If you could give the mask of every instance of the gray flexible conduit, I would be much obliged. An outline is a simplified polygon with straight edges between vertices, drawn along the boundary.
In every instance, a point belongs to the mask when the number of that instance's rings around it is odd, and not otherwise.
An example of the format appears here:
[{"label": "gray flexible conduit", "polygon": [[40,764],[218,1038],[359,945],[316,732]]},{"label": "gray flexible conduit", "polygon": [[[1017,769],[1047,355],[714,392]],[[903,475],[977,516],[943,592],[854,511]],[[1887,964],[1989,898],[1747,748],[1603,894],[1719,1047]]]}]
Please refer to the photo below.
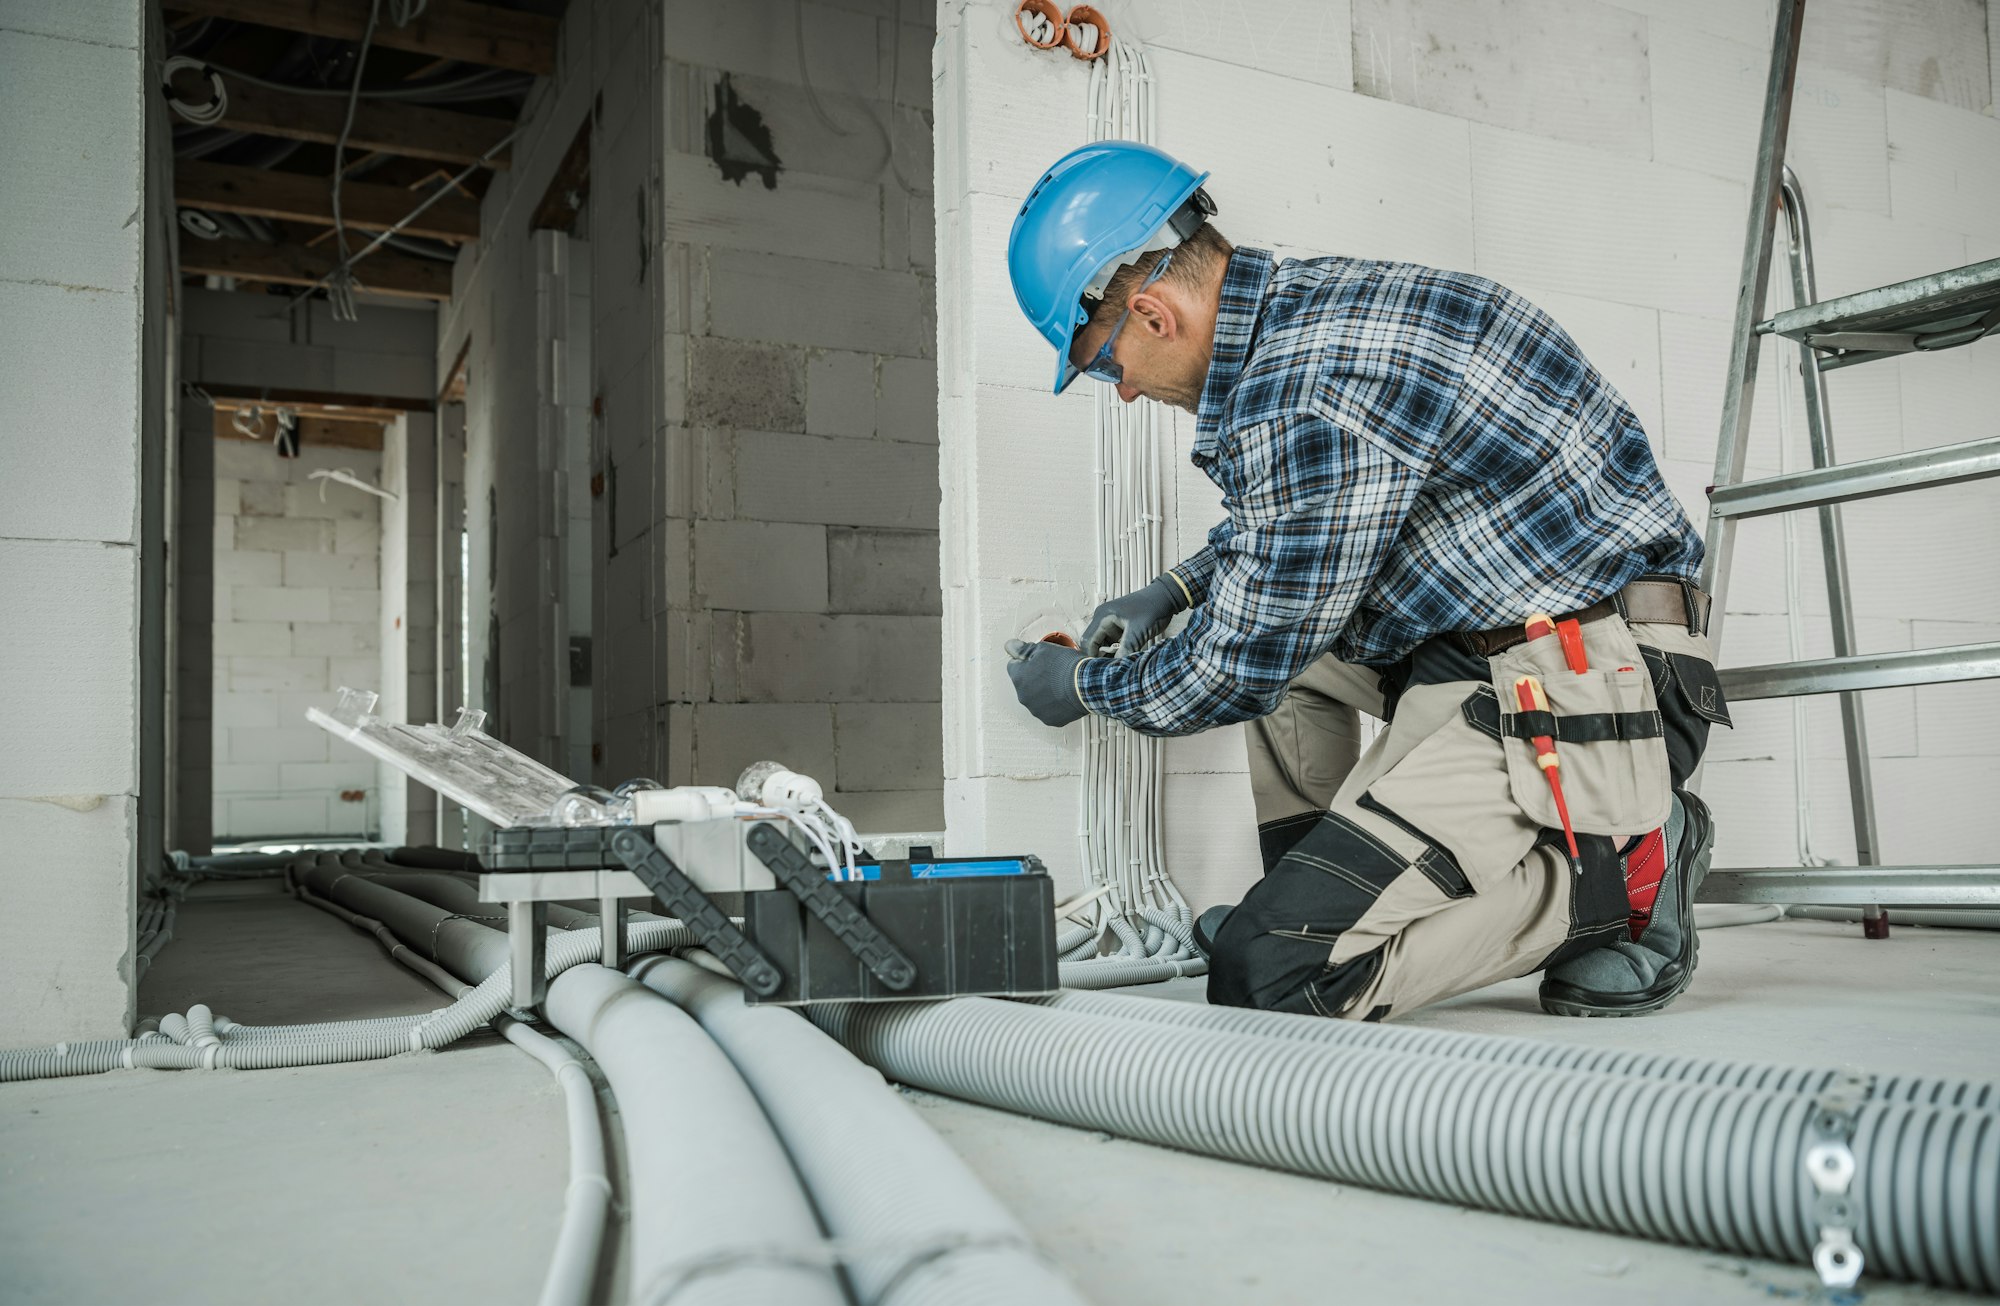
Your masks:
[{"label": "gray flexible conduit", "polygon": [[620,1102],[628,1166],[631,1273],[636,1301],[686,1305],[836,1306],[846,1300],[831,1265],[799,1255],[822,1241],[813,1210],[767,1117],[721,1049],[687,1014],[620,973],[593,964],[569,969],[550,986],[546,1009],[549,1019],[596,1058]]},{"label": "gray flexible conduit", "polygon": [[[866,1067],[790,1009],[745,1005],[741,987],[687,962],[653,956],[634,963],[633,976],[692,1015],[749,1085],[809,1190],[831,1237],[843,1250],[843,1262],[858,1300],[876,1306],[1082,1306],[1082,1297],[1038,1254],[1026,1232],[947,1145]],[[636,1271],[633,1306],[661,1306],[668,1299]]]},{"label": "gray flexible conduit", "polygon": [[[940,1003],[856,1004],[811,1008],[812,1018],[859,1056],[899,1082],[1044,1119],[1234,1160],[1480,1208],[1729,1252],[1804,1264],[1816,1243],[1815,1192],[1803,1165],[1818,1108],[1813,1098],[1700,1083],[1517,1065],[1229,1033],[969,997]],[[2000,1291],[2000,1115],[1876,1099],[1859,1106],[1853,1137],[1855,1236],[1872,1269],[1888,1276],[1987,1292]]]},{"label": "gray flexible conduit", "polygon": [[[1025,1000],[1073,1013],[1092,1014],[1185,1028],[1267,1036],[1305,1043],[1568,1070],[1590,1071],[1782,1093],[1813,1094],[1824,1092],[1847,1073],[1843,1070],[1722,1061],[1525,1038],[1477,1034],[1415,1026],[1366,1023],[1135,996],[1068,992]],[[2000,1112],[2000,1082],[1892,1074],[1873,1077],[1872,1099]]]}]

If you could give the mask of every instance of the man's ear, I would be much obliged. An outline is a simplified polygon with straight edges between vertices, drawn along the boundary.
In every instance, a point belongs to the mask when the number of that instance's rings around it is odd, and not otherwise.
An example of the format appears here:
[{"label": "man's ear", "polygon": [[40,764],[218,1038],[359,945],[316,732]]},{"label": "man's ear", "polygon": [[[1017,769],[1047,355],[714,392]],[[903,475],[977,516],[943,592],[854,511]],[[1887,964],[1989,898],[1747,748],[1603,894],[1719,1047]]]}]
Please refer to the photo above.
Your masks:
[{"label": "man's ear", "polygon": [[1173,341],[1178,332],[1178,317],[1173,307],[1165,298],[1149,293],[1143,293],[1133,297],[1130,303],[1133,322],[1150,336],[1165,342]]}]

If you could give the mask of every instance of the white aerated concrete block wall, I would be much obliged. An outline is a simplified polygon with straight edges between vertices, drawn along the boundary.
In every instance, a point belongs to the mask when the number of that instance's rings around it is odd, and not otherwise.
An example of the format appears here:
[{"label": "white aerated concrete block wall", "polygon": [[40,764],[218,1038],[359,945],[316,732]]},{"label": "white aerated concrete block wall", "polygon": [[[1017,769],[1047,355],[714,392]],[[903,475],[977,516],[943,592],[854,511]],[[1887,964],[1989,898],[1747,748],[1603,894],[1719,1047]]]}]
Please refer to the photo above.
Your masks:
[{"label": "white aerated concrete block wall", "polygon": [[383,458],[379,451],[305,446],[297,459],[279,459],[270,443],[221,439],[217,444],[214,661],[213,818],[216,840],[284,835],[365,834],[379,829],[380,789],[375,761],[306,720],[307,707],[332,708],[340,686],[382,690],[381,499],[345,485],[309,479],[313,470],[344,468],[374,485],[382,480]]},{"label": "white aerated concrete block wall", "polygon": [[100,4],[0,6],[0,214],[0,444],[0,740],[0,837],[10,854],[0,866],[0,893],[18,907],[0,922],[0,986],[10,997],[0,1016],[0,1046],[121,1036],[129,1020],[139,753],[138,652],[142,256],[148,224],[158,220],[144,200],[146,36],[139,6]]},{"label": "white aerated concrete block wall", "polygon": [[[1115,33],[1145,43],[1158,79],[1159,144],[1206,170],[1226,235],[1294,257],[1333,253],[1421,262],[1491,275],[1549,310],[1626,397],[1650,433],[1663,474],[1700,528],[1713,467],[1773,6],[1672,0],[1339,0],[1307,6],[1264,0],[1222,12],[1192,0],[1104,5]],[[1004,266],[1012,215],[1042,167],[1085,139],[1085,66],[1023,45],[999,0],[955,0],[942,6],[937,62],[939,318],[945,590],[946,796],[953,846],[1034,850],[1073,875],[1076,739],[1027,719],[1007,686],[999,644],[1037,604],[1072,601],[1090,579],[1089,400],[1049,397],[1050,351],[1015,308]],[[2000,255],[2000,143],[1987,5],[1820,0],[1809,10],[1790,152],[1811,200],[1822,295],[1843,293]],[[1846,523],[1863,650],[1991,640],[2000,629],[2000,590],[1986,573],[2000,552],[2000,501],[1992,482],[1849,506]],[[1978,816],[2000,777],[2000,685],[1985,683],[1872,693],[1867,705],[1885,855],[1893,861],[1974,861],[1986,855]],[[2000,360],[1993,345],[1831,374],[1834,437],[1843,459],[1869,457],[1993,434],[2000,407]],[[1240,731],[1227,730],[1167,745],[1168,864],[1194,900],[1232,899],[1258,872]],[[1716,731],[1705,788],[1721,819],[1720,864],[1784,864],[1796,861],[1793,707],[1747,704],[1735,732]],[[1763,518],[1741,529],[1722,659],[1729,666],[1790,658],[1787,611],[1802,613],[1805,657],[1829,652],[1816,528],[1799,518],[1797,581],[1788,585],[1781,523]],[[1804,711],[1813,851],[1838,860],[1854,855],[1835,704],[1812,700]],[[1808,457],[1793,354],[1765,347],[1749,461],[1754,474],[1803,465]],[[1168,552],[1190,554],[1221,513],[1218,492],[1186,462],[1194,421],[1172,414]]]}]

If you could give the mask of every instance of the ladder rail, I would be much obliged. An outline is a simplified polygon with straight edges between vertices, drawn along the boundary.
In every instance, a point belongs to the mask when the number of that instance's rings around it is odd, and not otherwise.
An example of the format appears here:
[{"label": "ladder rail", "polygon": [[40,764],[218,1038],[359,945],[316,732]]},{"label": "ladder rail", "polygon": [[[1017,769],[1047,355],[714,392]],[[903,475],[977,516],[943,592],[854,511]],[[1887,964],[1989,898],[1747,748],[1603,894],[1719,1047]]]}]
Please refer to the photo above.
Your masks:
[{"label": "ladder rail", "polygon": [[[1773,221],[1780,198],[1782,165],[1787,146],[1805,0],[1778,0],[1758,150],[1753,174],[1741,277],[1732,333],[1732,346],[1713,484],[1730,486],[1743,480],[1761,335],[1756,328],[1762,323],[1774,241]],[[1710,511],[1701,585],[1712,597],[1709,636],[1718,649],[1726,604],[1726,580],[1736,535],[1736,519]]]},{"label": "ladder rail", "polygon": [[[1878,830],[1864,711],[1858,692],[1841,692],[1840,703],[1851,816],[1859,865],[1878,865]],[[1835,657],[1846,658],[1858,654],[1855,621],[1841,510],[1832,504],[1820,504],[1817,513]],[[1781,174],[1780,205],[1787,223],[1787,251],[1794,305],[1809,305],[1818,301],[1809,216],[1802,185],[1788,164]],[[1798,348],[1812,463],[1817,470],[1832,467],[1836,462],[1826,388],[1811,346],[1801,342]],[[1865,904],[1864,920],[1880,919],[1880,904]],[[1804,804],[1807,795],[1799,794],[1796,800]]]}]

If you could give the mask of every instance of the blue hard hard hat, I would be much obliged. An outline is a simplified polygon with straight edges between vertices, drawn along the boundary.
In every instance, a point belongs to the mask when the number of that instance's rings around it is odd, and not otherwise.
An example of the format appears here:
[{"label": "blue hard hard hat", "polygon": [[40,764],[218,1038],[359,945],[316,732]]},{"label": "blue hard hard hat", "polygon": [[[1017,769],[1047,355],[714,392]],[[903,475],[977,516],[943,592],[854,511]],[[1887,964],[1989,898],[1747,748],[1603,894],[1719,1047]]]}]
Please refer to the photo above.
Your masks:
[{"label": "blue hard hard hat", "polygon": [[1054,391],[1061,394],[1079,373],[1068,354],[1076,331],[1089,317],[1081,297],[1102,270],[1134,252],[1178,243],[1199,226],[1213,207],[1200,187],[1207,177],[1155,147],[1127,141],[1102,141],[1070,151],[1047,170],[1031,190],[1014,220],[1008,247],[1009,274],[1018,305],[1058,354]]}]

